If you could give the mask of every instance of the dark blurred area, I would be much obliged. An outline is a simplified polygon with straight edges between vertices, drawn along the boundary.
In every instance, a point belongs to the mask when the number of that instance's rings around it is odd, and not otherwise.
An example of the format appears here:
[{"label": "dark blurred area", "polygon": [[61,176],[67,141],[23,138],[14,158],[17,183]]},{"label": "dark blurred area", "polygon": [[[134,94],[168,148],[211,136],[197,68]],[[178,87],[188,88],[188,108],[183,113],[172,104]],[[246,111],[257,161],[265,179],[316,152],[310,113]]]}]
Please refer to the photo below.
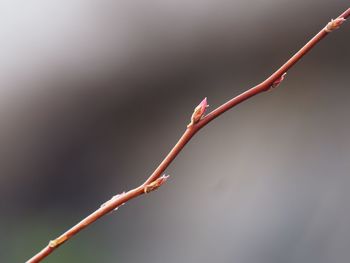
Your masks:
[{"label": "dark blurred area", "polygon": [[[185,130],[194,107],[207,96],[211,109],[265,79],[325,25],[349,7],[349,1],[272,0],[246,1],[241,0],[171,1],[48,1],[40,0],[22,1],[0,1],[0,207],[1,211],[0,262],[24,262],[54,238],[86,216],[114,195],[140,185],[157,166]],[[167,184],[156,192],[132,201],[79,234],[51,255],[45,262],[186,262],[293,263],[306,262],[311,263],[348,262],[350,257],[350,190],[350,122],[349,57],[350,25],[346,22],[342,28],[331,34],[295,66],[278,89],[259,95],[228,112],[203,129],[185,148],[167,171],[171,176]]]}]

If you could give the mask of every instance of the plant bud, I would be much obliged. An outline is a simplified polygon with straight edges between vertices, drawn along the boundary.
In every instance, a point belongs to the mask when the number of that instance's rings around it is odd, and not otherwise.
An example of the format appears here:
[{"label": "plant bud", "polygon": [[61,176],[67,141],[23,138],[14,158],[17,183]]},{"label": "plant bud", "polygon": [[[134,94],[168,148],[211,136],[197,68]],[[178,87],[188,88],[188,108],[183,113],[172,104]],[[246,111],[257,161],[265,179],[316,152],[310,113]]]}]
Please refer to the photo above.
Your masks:
[{"label": "plant bud", "polygon": [[341,25],[347,20],[345,19],[341,17],[341,18],[332,19],[326,26],[325,29],[326,32],[329,33],[339,28],[340,26]]},{"label": "plant bud", "polygon": [[286,72],[284,73],[280,76],[280,79],[279,77],[276,81],[275,80],[271,86],[273,88],[275,88],[279,86],[284,79],[287,73]]},{"label": "plant bud", "polygon": [[204,117],[206,109],[209,105],[207,103],[207,98],[204,98],[200,104],[195,108],[193,113],[191,117],[191,123],[187,126],[189,127],[196,123],[200,121],[200,119]]}]

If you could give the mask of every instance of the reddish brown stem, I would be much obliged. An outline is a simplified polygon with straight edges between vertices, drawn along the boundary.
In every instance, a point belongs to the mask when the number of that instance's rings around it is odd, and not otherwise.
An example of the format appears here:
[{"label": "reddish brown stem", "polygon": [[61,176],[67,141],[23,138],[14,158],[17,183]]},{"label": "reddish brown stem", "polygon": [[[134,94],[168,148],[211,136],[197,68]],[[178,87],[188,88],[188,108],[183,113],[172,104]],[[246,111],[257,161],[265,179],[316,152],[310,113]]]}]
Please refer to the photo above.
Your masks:
[{"label": "reddish brown stem", "polygon": [[[51,242],[39,252],[26,262],[29,263],[34,263],[39,262],[48,256],[53,251],[76,234],[86,227],[90,225],[98,219],[132,199],[156,189],[162,185],[166,178],[161,176],[165,170],[181,151],[191,138],[202,128],[211,121],[219,116],[231,108],[255,95],[267,90],[280,84],[283,79],[283,75],[321,40],[332,31],[337,28],[337,24],[328,26],[324,28],[315,36],[291,58],[275,72],[263,82],[232,99],[220,106],[201,119],[196,122],[192,122],[188,127],[177,143],[161,163],[146,181],[142,185],[119,196],[110,200],[104,204],[97,210],[57,238]],[[350,7],[336,19],[347,18],[350,16]]]}]

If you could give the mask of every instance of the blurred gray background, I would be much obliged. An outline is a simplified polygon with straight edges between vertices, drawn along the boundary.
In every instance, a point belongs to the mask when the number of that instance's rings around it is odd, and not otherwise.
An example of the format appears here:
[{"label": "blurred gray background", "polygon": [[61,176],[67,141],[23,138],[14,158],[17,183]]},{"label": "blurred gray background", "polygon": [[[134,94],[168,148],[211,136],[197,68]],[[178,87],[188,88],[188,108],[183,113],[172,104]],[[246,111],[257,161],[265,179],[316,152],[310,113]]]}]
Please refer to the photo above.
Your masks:
[{"label": "blurred gray background", "polygon": [[[155,168],[182,134],[196,105],[207,95],[211,109],[265,79],[329,21],[349,7],[349,1],[274,0],[234,1],[215,0],[191,1],[169,0],[156,1],[38,0],[24,1],[0,1],[0,213],[0,262],[23,262],[68,228],[93,211],[112,196],[141,184]],[[167,171],[171,176],[167,184],[156,192],[132,201],[87,229],[52,254],[45,262],[131,262],[174,263],[183,262],[292,263],[306,262],[311,263],[350,262],[350,177],[350,112],[349,67],[350,25],[346,23],[342,28],[325,39],[289,72],[283,85],[271,92],[264,93],[236,107],[203,129],[186,147]]]}]

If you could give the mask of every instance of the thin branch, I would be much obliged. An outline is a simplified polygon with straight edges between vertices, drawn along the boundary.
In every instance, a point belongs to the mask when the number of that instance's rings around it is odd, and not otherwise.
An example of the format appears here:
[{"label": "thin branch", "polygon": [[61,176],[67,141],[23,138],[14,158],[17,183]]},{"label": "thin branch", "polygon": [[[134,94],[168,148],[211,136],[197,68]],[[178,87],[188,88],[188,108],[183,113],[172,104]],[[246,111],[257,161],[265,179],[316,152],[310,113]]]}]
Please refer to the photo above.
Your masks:
[{"label": "thin branch", "polygon": [[103,204],[101,207],[77,224],[57,238],[49,242],[49,244],[26,262],[33,263],[39,262],[45,258],[61,245],[82,230],[93,223],[98,219],[121,206],[128,201],[134,198],[150,192],[157,189],[166,181],[167,177],[162,174],[169,165],[176,157],[193,136],[202,128],[210,122],[228,110],[242,102],[264,91],[277,87],[283,80],[287,71],[328,34],[338,28],[350,15],[350,7],[337,18],[331,21],[301,49],[274,73],[263,82],[235,97],[217,108],[205,116],[205,112],[207,107],[207,103],[206,98],[196,107],[191,118],[191,121],[184,133],[174,147],[147,180],[141,185],[125,193],[119,194]]}]

